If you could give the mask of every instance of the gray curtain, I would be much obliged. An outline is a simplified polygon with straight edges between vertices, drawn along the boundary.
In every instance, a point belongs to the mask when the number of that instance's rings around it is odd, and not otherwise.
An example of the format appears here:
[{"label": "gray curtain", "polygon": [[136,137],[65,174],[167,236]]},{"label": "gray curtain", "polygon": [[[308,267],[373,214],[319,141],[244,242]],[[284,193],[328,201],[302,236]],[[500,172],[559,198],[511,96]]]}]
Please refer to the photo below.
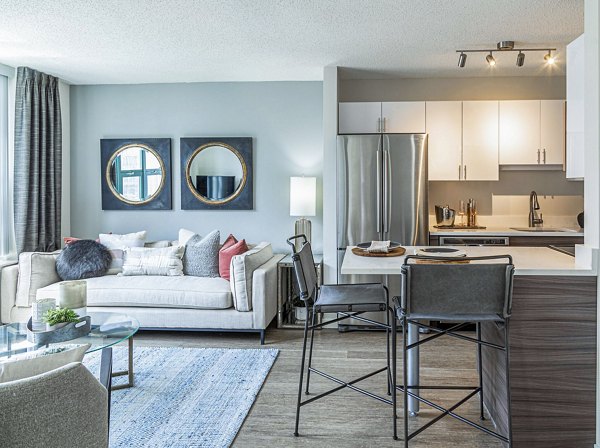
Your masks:
[{"label": "gray curtain", "polygon": [[61,202],[62,132],[58,78],[40,72],[26,67],[19,67],[17,72],[15,107],[14,190],[14,223],[17,253],[28,251],[52,251],[61,248]]}]

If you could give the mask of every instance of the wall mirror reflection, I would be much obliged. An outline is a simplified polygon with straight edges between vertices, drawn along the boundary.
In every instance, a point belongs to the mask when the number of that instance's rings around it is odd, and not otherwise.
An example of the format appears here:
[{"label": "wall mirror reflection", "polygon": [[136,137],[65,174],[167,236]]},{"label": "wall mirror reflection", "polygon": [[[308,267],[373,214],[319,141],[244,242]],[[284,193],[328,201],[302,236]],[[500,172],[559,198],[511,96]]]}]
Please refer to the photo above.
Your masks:
[{"label": "wall mirror reflection", "polygon": [[103,209],[108,210],[133,208],[138,209],[171,209],[170,176],[170,139],[141,139],[137,141],[114,139],[104,139],[101,141],[103,164],[105,168],[103,183]]},{"label": "wall mirror reflection", "polygon": [[200,209],[211,208],[234,209],[252,209],[252,204],[251,168],[252,164],[252,138],[223,138],[219,139],[189,138],[181,138],[182,164],[182,205],[183,209]]}]

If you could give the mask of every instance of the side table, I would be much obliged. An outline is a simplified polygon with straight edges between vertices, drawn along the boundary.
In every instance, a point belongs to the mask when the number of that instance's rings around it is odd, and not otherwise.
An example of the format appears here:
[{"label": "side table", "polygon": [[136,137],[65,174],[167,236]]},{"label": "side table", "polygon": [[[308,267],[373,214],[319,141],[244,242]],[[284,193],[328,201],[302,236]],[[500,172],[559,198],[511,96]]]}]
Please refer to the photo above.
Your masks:
[{"label": "side table", "polygon": [[[277,328],[290,328],[299,329],[304,328],[304,320],[297,320],[294,311],[294,301],[300,300],[296,283],[292,259],[291,255],[288,255],[278,262],[278,290],[277,299],[278,303],[277,322]],[[318,254],[313,255],[318,278],[318,284],[322,286],[323,255]],[[319,324],[321,320],[318,316]]]}]

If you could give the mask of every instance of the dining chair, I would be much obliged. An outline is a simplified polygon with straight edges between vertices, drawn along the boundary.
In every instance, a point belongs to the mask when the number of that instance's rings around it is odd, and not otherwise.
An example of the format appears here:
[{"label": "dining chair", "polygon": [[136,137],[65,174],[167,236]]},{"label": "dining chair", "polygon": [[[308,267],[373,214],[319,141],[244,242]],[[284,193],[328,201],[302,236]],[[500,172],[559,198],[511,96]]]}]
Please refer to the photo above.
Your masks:
[{"label": "dining chair", "polygon": [[[444,417],[450,416],[512,446],[509,361],[510,352],[509,341],[509,322],[511,313],[514,266],[510,255],[461,258],[451,262],[446,258],[415,256],[407,256],[402,266],[402,296],[394,298],[396,314],[404,330],[403,339],[403,382],[396,388],[404,394],[404,446],[408,448],[410,440]],[[408,352],[433,341],[442,336],[446,336],[476,344],[477,356],[478,385],[455,386],[439,385],[407,385],[408,369],[407,362]],[[480,420],[484,420],[484,396],[482,358],[482,347],[504,352],[506,383],[507,434],[501,434],[454,412],[457,408],[479,393]],[[437,410],[442,413],[409,434],[408,423],[408,400],[409,396]],[[463,390],[469,392],[464,398],[449,407],[445,407],[421,396],[422,390]],[[503,335],[503,344],[482,340],[482,323],[495,325]],[[406,334],[409,324],[430,330],[433,335],[409,345]],[[426,320],[455,323],[446,330],[424,324]],[[476,323],[476,339],[458,331],[471,323]],[[393,372],[396,368],[396,358],[393,356]]]},{"label": "dining chair", "polygon": [[[311,246],[305,235],[296,235],[286,240],[292,248],[292,258],[300,299],[305,303],[307,310],[304,331],[294,435],[299,437],[300,408],[340,390],[347,388],[392,406],[393,437],[397,439],[396,389],[395,378],[391,370],[390,348],[396,346],[396,320],[394,316],[394,309],[390,306],[387,288],[380,283],[325,285],[319,286]],[[386,366],[351,380],[340,379],[313,366],[313,356],[314,330],[350,318],[357,319],[386,331]],[[306,387],[305,394],[309,396],[310,374],[317,374],[337,384],[337,386],[302,401],[303,382],[306,367]],[[360,387],[356,384],[385,371],[388,394],[392,398],[387,398]],[[386,322],[379,322],[366,318],[361,314],[378,311],[386,312]],[[327,313],[337,313],[337,318],[318,323],[316,317]],[[308,361],[306,365],[307,343],[310,330],[310,344],[308,354]],[[296,251],[295,240],[301,240],[300,250]]]}]

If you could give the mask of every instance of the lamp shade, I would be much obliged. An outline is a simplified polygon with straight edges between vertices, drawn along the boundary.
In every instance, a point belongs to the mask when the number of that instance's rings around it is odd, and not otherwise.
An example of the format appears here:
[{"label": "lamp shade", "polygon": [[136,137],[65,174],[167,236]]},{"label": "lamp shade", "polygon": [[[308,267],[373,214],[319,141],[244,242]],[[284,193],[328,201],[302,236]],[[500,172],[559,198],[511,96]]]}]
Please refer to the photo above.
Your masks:
[{"label": "lamp shade", "polygon": [[290,177],[290,216],[316,216],[316,177]]}]

